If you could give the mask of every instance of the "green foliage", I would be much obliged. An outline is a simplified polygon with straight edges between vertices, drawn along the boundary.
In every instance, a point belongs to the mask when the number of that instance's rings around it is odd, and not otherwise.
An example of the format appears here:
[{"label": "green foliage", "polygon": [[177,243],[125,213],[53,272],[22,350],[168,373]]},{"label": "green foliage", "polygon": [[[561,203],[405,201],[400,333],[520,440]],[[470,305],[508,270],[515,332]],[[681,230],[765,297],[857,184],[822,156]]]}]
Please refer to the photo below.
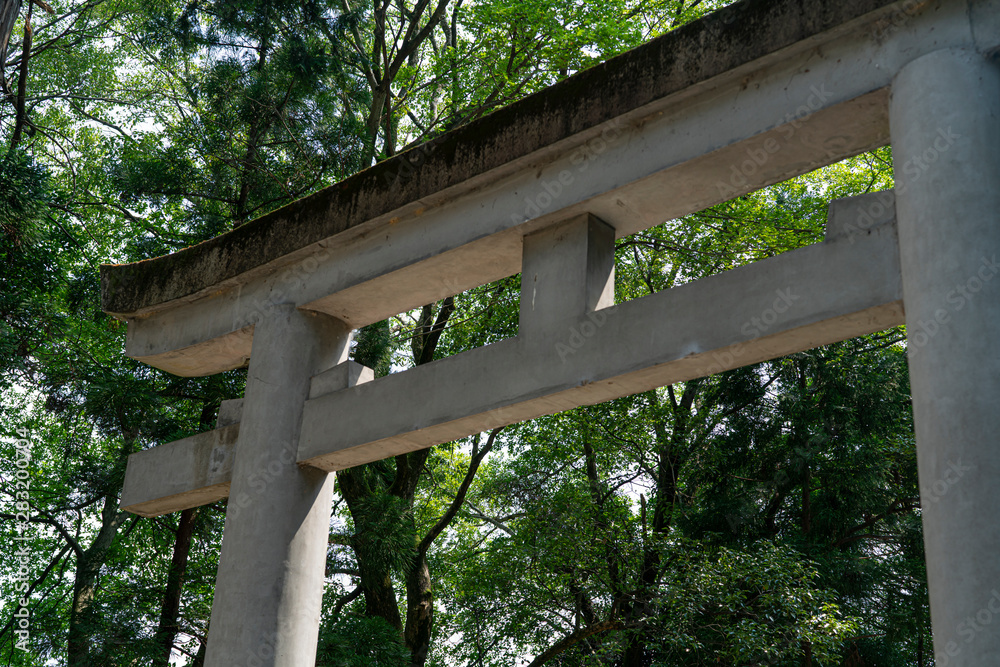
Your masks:
[{"label": "green foliage", "polygon": [[414,536],[413,520],[409,505],[402,499],[387,493],[375,493],[360,501],[361,505],[355,515],[362,518],[360,522],[355,522],[353,543],[370,556],[366,564],[376,570],[391,572],[397,575],[405,570],[411,561]]},{"label": "green foliage", "polygon": [[837,659],[843,640],[856,630],[856,621],[844,618],[831,591],[817,587],[819,573],[794,551],[766,542],[760,542],[747,549],[707,548],[700,543],[670,545],[671,570],[665,583],[666,592],[656,609],[662,655],[656,659],[657,663],[678,665],[747,664],[800,665],[806,644],[810,646],[813,658],[824,664]]},{"label": "green foliage", "polygon": [[67,263],[60,255],[63,238],[52,227],[48,205],[51,195],[50,175],[26,154],[19,152],[10,152],[0,158],[0,272],[0,280],[5,288],[0,293],[0,359],[7,372],[0,376],[0,386],[9,387],[17,374],[29,372],[32,365],[31,354],[42,343],[52,320],[50,312],[51,294],[60,290],[59,277]]},{"label": "green foliage", "polygon": [[125,204],[150,216],[167,207],[184,226],[139,251],[146,255],[168,252],[178,244],[211,237],[345,176],[357,168],[360,147],[357,120],[343,106],[357,95],[342,62],[336,55],[340,48],[328,41],[329,26],[317,14],[319,6],[299,3],[236,2],[228,0],[183,6],[160,2],[135,18],[136,39],[150,76],[169,92],[170,103],[154,106],[154,120],[162,130],[137,133],[120,145],[121,157],[109,166],[109,178]]},{"label": "green foliage", "polygon": [[[31,101],[18,149],[0,155],[0,381],[4,389],[0,426],[7,436],[26,428],[32,442],[31,653],[13,649],[9,605],[0,613],[0,655],[10,664],[155,664],[161,611],[178,536],[178,516],[135,519],[116,509],[128,454],[211,428],[221,400],[241,395],[245,378],[239,370],[210,378],[172,378],[122,356],[124,325],[100,312],[98,262],[139,260],[199,242],[345,177],[370,163],[549,85],[725,3],[670,0],[448,2],[432,22],[437,3],[226,0],[195,2],[54,2],[55,17],[35,21],[35,48],[29,59]],[[420,543],[449,511],[487,435],[342,472],[335,514],[319,665],[408,666],[416,655],[403,627],[416,616],[406,595],[425,564],[434,616],[427,665],[513,665],[560,646],[548,665],[800,665],[808,652],[814,665],[912,665],[930,635],[905,354],[898,332],[887,332],[505,429],[478,470],[458,513],[421,555]],[[880,149],[618,241],[616,276],[619,303],[822,241],[828,199],[891,187],[890,151]],[[516,336],[520,279],[514,276],[361,329],[352,356],[381,375]],[[194,666],[206,638],[225,507],[217,503],[198,512],[183,580],[176,646]],[[0,437],[1,540],[12,543],[13,440]],[[0,145],[10,145],[14,117],[7,101],[0,109]],[[0,580],[0,600],[15,600],[15,584],[6,565]],[[409,48],[403,35],[430,26],[423,40]],[[13,33],[10,54],[20,53],[23,14]],[[84,638],[86,660],[71,652],[69,637]],[[595,632],[562,644],[587,627]]]},{"label": "green foliage", "polygon": [[352,355],[356,362],[374,369],[377,378],[386,375],[391,371],[391,337],[390,326],[387,320],[363,327],[356,333]]},{"label": "green foliage", "polygon": [[26,154],[15,151],[0,155],[0,225],[4,238],[4,246],[13,249],[20,249],[26,245],[30,246],[38,242],[46,213],[49,196],[49,182],[47,173]]},{"label": "green foliage", "polygon": [[332,625],[324,625],[320,638],[320,647],[317,658],[317,667],[409,667],[409,653],[399,640],[398,633],[380,617],[368,618],[358,615],[344,616]]}]

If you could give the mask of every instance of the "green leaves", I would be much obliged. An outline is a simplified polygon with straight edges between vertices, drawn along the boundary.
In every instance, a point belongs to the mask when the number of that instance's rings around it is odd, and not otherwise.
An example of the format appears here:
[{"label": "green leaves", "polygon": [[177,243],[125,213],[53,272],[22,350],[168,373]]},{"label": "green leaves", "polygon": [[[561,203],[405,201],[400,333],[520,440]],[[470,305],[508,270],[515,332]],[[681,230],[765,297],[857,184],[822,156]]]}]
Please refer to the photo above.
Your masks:
[{"label": "green leaves", "polygon": [[18,151],[11,151],[0,155],[0,230],[2,230],[4,245],[12,249],[20,249],[26,245],[33,245],[39,241],[50,194],[49,174],[26,154]]},{"label": "green leaves", "polygon": [[[32,594],[38,638],[36,662],[64,659],[76,582],[92,575],[88,611],[73,621],[101,665],[135,664],[150,660],[176,527],[175,517],[119,522],[115,509],[127,454],[211,428],[219,402],[243,392],[240,371],[209,378],[172,378],[122,356],[124,325],[99,313],[96,264],[160,255],[211,237],[337,180],[414,141],[435,136],[693,19],[723,2],[619,0],[609,2],[454,0],[431,22],[432,2],[418,15],[416,3],[226,0],[62,3],[60,18],[38,27],[30,69],[29,129],[18,152],[0,155],[0,355],[6,427],[30,426],[34,437],[35,577],[51,566]],[[878,665],[908,665],[929,626],[905,360],[896,332],[889,332],[508,428],[484,461],[455,519],[430,546],[424,587],[415,584],[416,544],[452,504],[472,459],[472,439],[341,473],[320,665],[408,665],[414,657],[402,639],[413,599],[434,605],[429,664],[512,665],[559,647],[549,664],[798,665],[808,650],[815,663],[833,664],[845,652]],[[880,149],[618,241],[615,294],[621,303],[822,240],[828,199],[892,186],[889,150]],[[517,335],[520,279],[515,276],[459,294],[430,361]],[[213,505],[199,515],[182,601],[180,644],[194,661],[207,631],[223,510]],[[445,305],[437,304],[362,329],[353,356],[382,375],[414,364]],[[0,138],[9,143],[9,112],[1,111]],[[430,26],[419,45],[406,38]]]},{"label": "green leaves", "polygon": [[410,667],[409,653],[399,639],[398,632],[380,617],[368,618],[358,615],[349,615],[341,618],[331,625],[324,627],[320,637],[320,647],[317,659],[317,667]]}]

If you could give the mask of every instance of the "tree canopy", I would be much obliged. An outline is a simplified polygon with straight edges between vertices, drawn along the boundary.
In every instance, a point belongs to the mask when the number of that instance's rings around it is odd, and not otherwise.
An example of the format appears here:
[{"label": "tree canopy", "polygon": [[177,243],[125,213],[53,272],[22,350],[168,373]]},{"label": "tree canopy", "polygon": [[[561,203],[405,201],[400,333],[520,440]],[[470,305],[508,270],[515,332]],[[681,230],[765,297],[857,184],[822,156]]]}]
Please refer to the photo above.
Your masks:
[{"label": "tree canopy", "polygon": [[[205,378],[177,378],[124,357],[124,325],[100,312],[97,266],[166,254],[224,232],[725,5],[720,0],[277,0],[0,0],[0,381],[4,405],[0,418],[0,537],[8,546],[0,575],[0,660],[14,666],[202,665],[226,501],[150,520],[121,512],[118,503],[128,454],[213,428],[221,401],[243,395],[245,369]],[[932,652],[905,349],[901,331],[887,331],[338,472],[318,663],[330,667],[569,665],[671,666],[930,665]],[[616,252],[616,300],[624,302],[822,240],[828,200],[892,187],[891,154],[885,147],[620,240]],[[359,330],[352,357],[383,375],[517,335],[519,277],[515,275]],[[17,634],[26,613],[31,635]]]}]

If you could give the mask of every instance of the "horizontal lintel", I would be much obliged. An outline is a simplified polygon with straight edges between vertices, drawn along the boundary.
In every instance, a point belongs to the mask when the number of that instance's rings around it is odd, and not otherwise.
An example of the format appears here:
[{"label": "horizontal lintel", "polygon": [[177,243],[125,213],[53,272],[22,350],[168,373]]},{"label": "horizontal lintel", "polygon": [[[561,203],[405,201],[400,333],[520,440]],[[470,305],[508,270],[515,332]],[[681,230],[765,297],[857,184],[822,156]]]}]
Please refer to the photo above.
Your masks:
[{"label": "horizontal lintel", "polygon": [[[223,401],[219,409],[216,429],[135,453],[129,457],[120,505],[121,509],[143,516],[151,517],[208,504],[228,497],[229,493],[234,461],[238,447],[239,428],[243,409],[243,398]],[[320,373],[311,379],[310,397],[317,398],[328,393],[369,381],[373,378],[373,370],[349,360]]]},{"label": "horizontal lintel", "polygon": [[638,106],[621,108],[607,119],[457,183],[433,192],[202,291],[128,315],[127,355],[178,375],[207,375],[243,365],[250,355],[253,321],[273,304],[291,302],[304,309],[326,313],[357,327],[519,272],[523,237],[580,213],[591,213],[613,227],[620,238],[889,142],[887,111],[888,90],[896,71],[921,54],[942,48],[979,47],[1000,39],[989,23],[968,12],[968,2],[937,0],[907,9],[905,25],[884,30],[888,5]]},{"label": "horizontal lintel", "polygon": [[121,509],[143,516],[151,517],[208,504],[228,497],[234,459],[239,433],[239,422],[132,454],[129,458],[120,504]]},{"label": "horizontal lintel", "polygon": [[[448,441],[495,427],[606,400],[768,359],[901,324],[902,312],[893,194],[890,190],[831,203],[826,242],[564,322],[561,335],[510,339],[373,381],[372,371],[350,360],[315,376],[303,420],[300,463],[331,471]],[[121,501],[121,508],[146,517],[208,504],[228,496],[243,400],[224,401],[217,429],[131,455]],[[431,395],[421,389],[428,385],[439,389]]]},{"label": "horizontal lintel", "polygon": [[475,182],[480,187],[510,163],[574,139],[626,113],[654,103],[770,57],[787,58],[790,51],[817,48],[834,33],[857,29],[859,23],[869,32],[889,34],[892,19],[913,20],[914,8],[901,0],[773,0],[767,3],[742,2],[725,7],[470,123],[384,161],[356,175],[211,240],[171,255],[128,265],[110,265],[102,268],[102,304],[105,311],[132,316],[204,290],[212,291],[224,283],[341,232],[358,229],[387,214],[386,222],[410,206],[419,209],[450,188]]},{"label": "horizontal lintel", "polygon": [[827,241],[564,322],[560,335],[536,339],[512,338],[308,401],[304,412],[298,462],[333,471],[423,448],[501,426],[700,377],[903,324],[902,294],[892,193],[877,193],[839,202],[831,211],[830,234]]}]

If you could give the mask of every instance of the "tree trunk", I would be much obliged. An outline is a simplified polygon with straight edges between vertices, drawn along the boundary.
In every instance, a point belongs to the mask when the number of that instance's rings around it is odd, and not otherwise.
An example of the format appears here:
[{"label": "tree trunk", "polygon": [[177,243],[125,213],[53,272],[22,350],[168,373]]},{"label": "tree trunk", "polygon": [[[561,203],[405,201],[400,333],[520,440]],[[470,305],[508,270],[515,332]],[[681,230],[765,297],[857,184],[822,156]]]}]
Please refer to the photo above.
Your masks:
[{"label": "tree trunk", "polygon": [[113,495],[107,495],[102,513],[102,525],[95,540],[88,548],[77,553],[76,574],[70,616],[68,639],[68,658],[67,667],[91,667],[91,646],[94,622],[92,616],[93,601],[99,572],[106,559],[107,553],[117,535],[118,530],[127,517],[127,513],[117,511],[118,499]]},{"label": "tree trunk", "polygon": [[431,634],[433,623],[433,599],[431,578],[426,556],[419,553],[413,566],[407,573],[406,581],[407,597],[407,609],[405,633],[404,635],[406,644],[411,653],[411,662],[414,667],[421,667],[425,664],[430,646]]},{"label": "tree trunk", "polygon": [[372,102],[365,122],[366,128],[366,135],[365,147],[361,165],[362,169],[368,168],[378,154],[378,136],[379,130],[382,126],[384,109],[389,92],[380,88],[372,89]]},{"label": "tree trunk", "polygon": [[168,573],[167,584],[163,599],[159,623],[155,641],[159,651],[153,661],[154,667],[168,667],[174,642],[179,630],[178,619],[181,595],[192,538],[194,522],[198,512],[197,508],[182,510],[180,517],[175,540],[171,565]]},{"label": "tree trunk", "polygon": [[3,67],[6,61],[9,39],[11,35],[22,4],[20,0],[0,0],[0,79],[4,79]]},{"label": "tree trunk", "polygon": [[802,490],[802,528],[803,534],[808,535],[811,529],[811,472],[808,459],[804,463],[805,469]]},{"label": "tree trunk", "polygon": [[198,651],[190,667],[204,667],[207,650],[207,637],[200,642]]},{"label": "tree trunk", "polygon": [[[9,150],[13,152],[20,142],[26,120],[26,102],[28,66],[32,42],[32,33],[31,22],[33,5],[29,4],[27,14],[25,18],[21,60],[19,70],[17,89],[13,99],[15,110],[15,121]],[[0,72],[4,68],[0,67]]]},{"label": "tree trunk", "polygon": [[920,598],[915,596],[915,616],[917,620],[917,631],[918,635],[917,654],[917,667],[924,667],[924,625],[922,611],[920,602]]},{"label": "tree trunk", "polygon": [[[248,205],[251,187],[252,175],[257,166],[258,158],[259,139],[264,135],[269,124],[269,120],[266,116],[271,112],[261,109],[260,113],[252,115],[247,133],[247,146],[241,161],[240,183],[234,207],[234,228],[244,224],[248,221]],[[269,46],[267,40],[263,39],[259,45],[258,52],[258,60],[254,68],[262,78],[266,64]],[[266,2],[263,7],[267,7]]]},{"label": "tree trunk", "polygon": [[376,544],[367,534],[366,527],[377,525],[380,520],[392,520],[387,517],[379,517],[371,516],[365,501],[371,498],[375,492],[366,482],[364,465],[336,472],[339,493],[344,497],[352,516],[357,531],[351,543],[357,561],[360,574],[360,584],[365,600],[365,615],[369,617],[381,617],[401,633],[403,626],[399,611],[390,571],[385,565],[386,559],[379,554],[380,545]]},{"label": "tree trunk", "polygon": [[[655,427],[658,459],[657,466],[657,480],[653,495],[653,516],[651,531],[654,536],[663,537],[670,531],[678,492],[678,482],[680,469],[683,464],[680,453],[689,434],[691,408],[698,393],[700,383],[696,380],[687,383],[679,402],[671,392],[673,425],[669,434],[662,421],[658,420]],[[646,612],[651,596],[656,589],[660,566],[660,554],[656,546],[645,547],[639,578],[639,586],[632,600],[623,605],[623,618],[626,623],[637,623]],[[645,667],[653,663],[646,644],[653,638],[648,631],[639,629],[628,637],[621,658],[621,666],[626,667]],[[650,407],[659,408],[660,402],[654,391],[650,392]],[[650,543],[657,546],[662,541],[654,539]]]},{"label": "tree trunk", "polygon": [[[429,649],[433,618],[432,583],[425,550],[420,548],[415,534],[413,561],[402,573],[407,593],[407,609],[405,627],[400,615],[392,575],[380,550],[384,548],[365,534],[385,522],[400,520],[396,514],[374,516],[369,501],[379,494],[388,494],[402,500],[405,508],[412,509],[416,490],[430,451],[426,449],[394,457],[395,467],[391,480],[371,464],[337,472],[338,487],[350,510],[357,532],[352,541],[360,575],[360,584],[365,600],[365,615],[382,617],[400,632],[411,654],[413,665],[424,666]],[[412,349],[415,366],[431,362],[441,335],[454,309],[454,298],[443,300],[435,318],[433,305],[425,306]]]}]

